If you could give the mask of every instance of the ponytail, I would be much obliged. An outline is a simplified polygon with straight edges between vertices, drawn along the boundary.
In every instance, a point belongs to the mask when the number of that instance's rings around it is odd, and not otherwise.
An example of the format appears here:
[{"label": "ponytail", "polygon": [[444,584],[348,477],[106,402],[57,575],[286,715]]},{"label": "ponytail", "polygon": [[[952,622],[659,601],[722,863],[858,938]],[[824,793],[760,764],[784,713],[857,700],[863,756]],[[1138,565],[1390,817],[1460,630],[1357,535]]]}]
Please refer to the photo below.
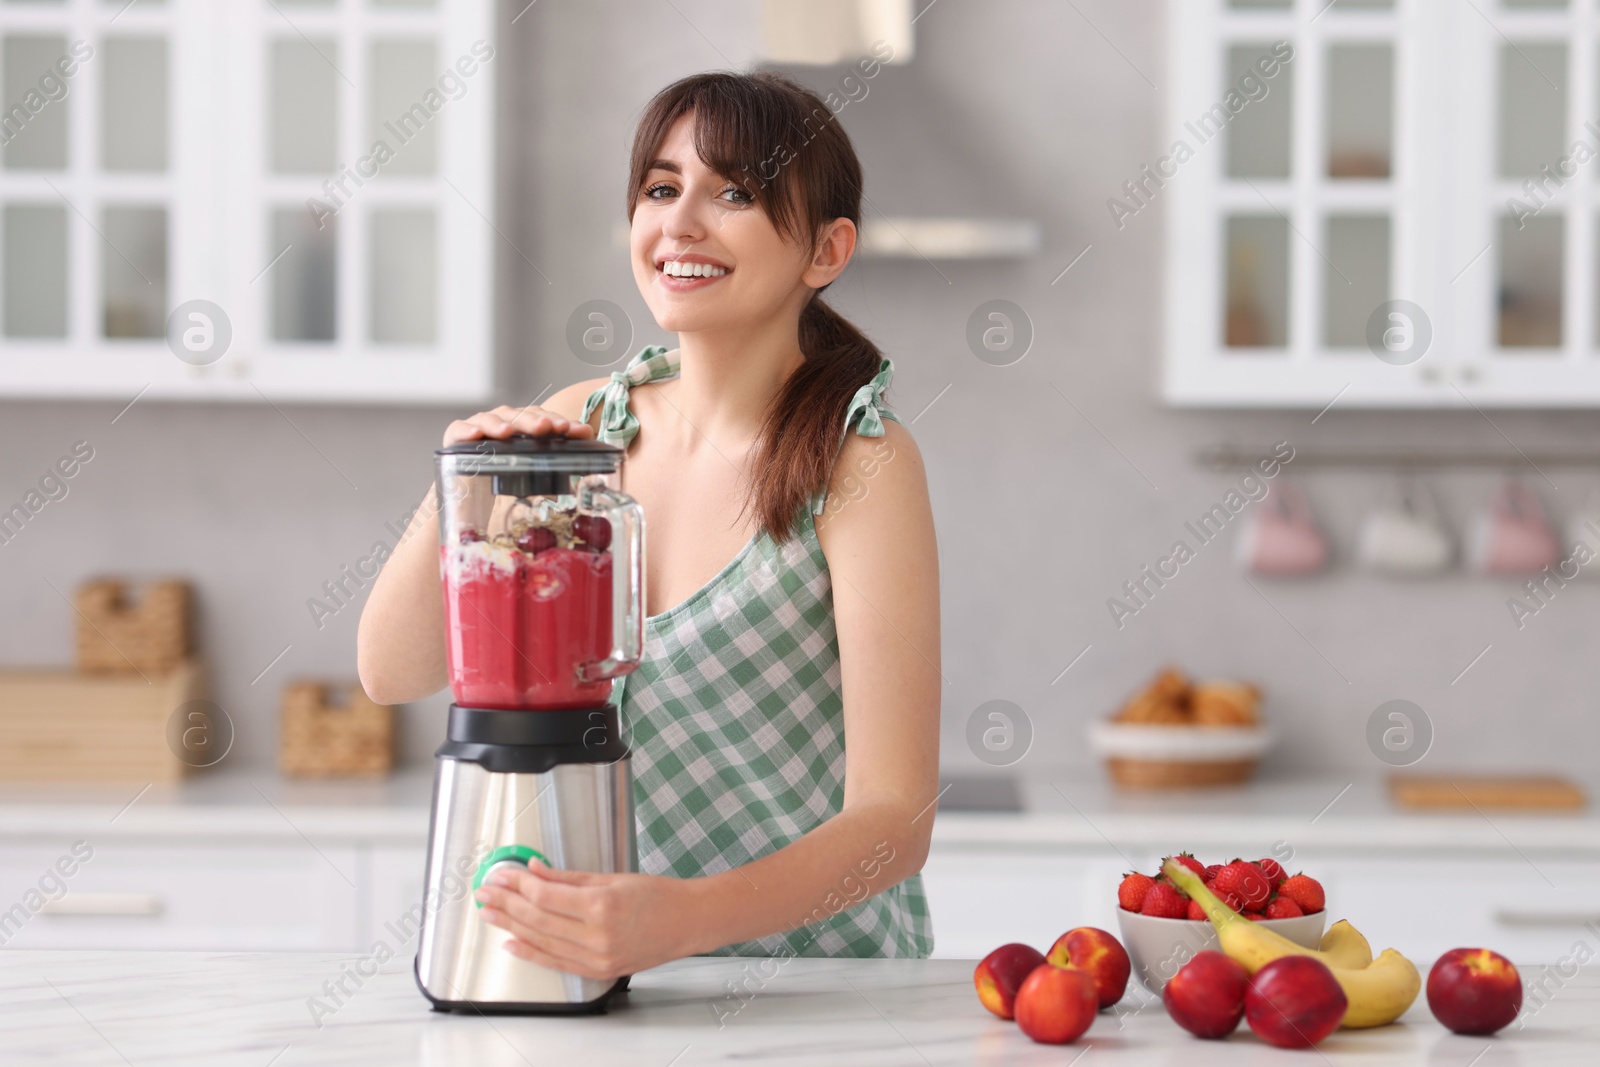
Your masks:
[{"label": "ponytail", "polygon": [[753,473],[745,510],[754,507],[760,526],[779,543],[793,535],[795,521],[814,494],[827,486],[837,454],[849,403],[861,386],[869,383],[879,370],[882,353],[867,337],[817,295],[806,306],[799,321],[799,343],[806,361],[792,373],[773,400],[764,421],[758,451],[751,468]]}]

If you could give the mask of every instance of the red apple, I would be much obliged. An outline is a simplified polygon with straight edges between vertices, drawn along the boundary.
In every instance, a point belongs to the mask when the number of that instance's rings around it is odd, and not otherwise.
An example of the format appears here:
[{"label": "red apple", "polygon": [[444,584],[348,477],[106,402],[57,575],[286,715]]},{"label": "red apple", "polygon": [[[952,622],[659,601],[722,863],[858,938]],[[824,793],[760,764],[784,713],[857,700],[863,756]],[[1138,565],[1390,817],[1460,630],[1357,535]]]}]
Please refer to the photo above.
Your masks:
[{"label": "red apple", "polygon": [[995,1015],[1008,1020],[1014,1018],[1014,1004],[1018,989],[1031,971],[1045,962],[1045,957],[1031,946],[1019,943],[1009,943],[994,950],[979,963],[974,973],[974,981],[980,1002]]},{"label": "red apple", "polygon": [[1308,1048],[1337,1029],[1348,1007],[1346,995],[1328,967],[1319,960],[1306,956],[1286,956],[1267,964],[1251,977],[1245,993],[1245,1016],[1252,1031],[1269,1044],[1284,1048]]},{"label": "red apple", "polygon": [[1490,950],[1478,948],[1457,948],[1447,952],[1436,961],[1429,974],[1426,990],[1429,1007],[1442,1025],[1459,1034],[1488,1035],[1504,1027],[1516,1017],[1522,1005],[1523,989],[1517,968],[1506,958]]},{"label": "red apple", "polygon": [[1099,1008],[1104,1009],[1116,1004],[1124,995],[1131,972],[1131,961],[1125,949],[1113,935],[1099,928],[1081,927],[1069,931],[1058,938],[1046,955],[1047,961],[1058,966],[1070,966],[1087,972],[1095,982]]},{"label": "red apple", "polygon": [[1221,1039],[1234,1031],[1245,1014],[1245,998],[1250,976],[1241,964],[1220,952],[1207,950],[1198,953],[1168,981],[1162,992],[1163,1002],[1169,1015],[1184,1029],[1201,1038]]},{"label": "red apple", "polygon": [[1016,994],[1015,1006],[1016,1022],[1021,1030],[1036,1042],[1058,1044],[1071,1042],[1088,1030],[1098,1010],[1099,999],[1094,980],[1088,972],[1072,967],[1061,967],[1048,962],[1032,970]]}]

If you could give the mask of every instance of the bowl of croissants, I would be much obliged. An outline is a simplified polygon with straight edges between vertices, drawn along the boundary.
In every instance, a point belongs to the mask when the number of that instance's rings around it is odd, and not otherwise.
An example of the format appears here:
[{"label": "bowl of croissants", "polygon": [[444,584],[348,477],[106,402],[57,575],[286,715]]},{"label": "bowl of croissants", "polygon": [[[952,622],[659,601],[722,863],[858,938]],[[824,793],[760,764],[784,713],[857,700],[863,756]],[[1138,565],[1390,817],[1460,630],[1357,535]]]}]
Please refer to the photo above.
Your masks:
[{"label": "bowl of croissants", "polygon": [[1179,788],[1234,785],[1249,780],[1273,738],[1261,719],[1261,690],[1251,683],[1232,680],[1193,681],[1176,667],[1165,667],[1110,718],[1092,723],[1089,733],[1090,749],[1105,760],[1112,782],[1124,788]]}]

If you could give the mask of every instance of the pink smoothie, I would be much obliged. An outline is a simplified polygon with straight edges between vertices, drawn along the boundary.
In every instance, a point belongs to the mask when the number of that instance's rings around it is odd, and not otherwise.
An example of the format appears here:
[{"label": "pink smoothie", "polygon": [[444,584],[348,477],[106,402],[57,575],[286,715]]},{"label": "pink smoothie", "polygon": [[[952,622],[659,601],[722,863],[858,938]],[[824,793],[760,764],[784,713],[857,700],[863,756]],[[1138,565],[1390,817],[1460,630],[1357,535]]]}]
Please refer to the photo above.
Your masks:
[{"label": "pink smoothie", "polygon": [[610,680],[582,684],[575,675],[578,664],[605,659],[612,646],[612,558],[609,553],[556,547],[534,554],[481,541],[441,547],[447,631],[447,660],[455,703],[468,707],[495,709],[560,709],[606,704],[613,686]]}]

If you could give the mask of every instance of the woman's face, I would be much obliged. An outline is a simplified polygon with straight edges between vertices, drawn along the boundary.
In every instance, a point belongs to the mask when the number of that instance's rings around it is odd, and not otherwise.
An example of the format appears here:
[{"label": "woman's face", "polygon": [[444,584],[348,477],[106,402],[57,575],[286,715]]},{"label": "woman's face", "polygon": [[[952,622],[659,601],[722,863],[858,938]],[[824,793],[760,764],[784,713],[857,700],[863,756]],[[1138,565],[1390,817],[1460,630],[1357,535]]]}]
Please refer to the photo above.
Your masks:
[{"label": "woman's face", "polygon": [[[640,188],[631,227],[631,256],[636,282],[659,327],[678,334],[762,325],[791,306],[796,317],[812,290],[831,280],[843,268],[819,270],[810,249],[799,247],[781,236],[743,186],[708,169],[693,149],[691,112],[679,118],[669,130]],[[831,239],[817,255],[838,254]],[[853,246],[853,227],[847,219],[836,222],[850,228]]]}]

